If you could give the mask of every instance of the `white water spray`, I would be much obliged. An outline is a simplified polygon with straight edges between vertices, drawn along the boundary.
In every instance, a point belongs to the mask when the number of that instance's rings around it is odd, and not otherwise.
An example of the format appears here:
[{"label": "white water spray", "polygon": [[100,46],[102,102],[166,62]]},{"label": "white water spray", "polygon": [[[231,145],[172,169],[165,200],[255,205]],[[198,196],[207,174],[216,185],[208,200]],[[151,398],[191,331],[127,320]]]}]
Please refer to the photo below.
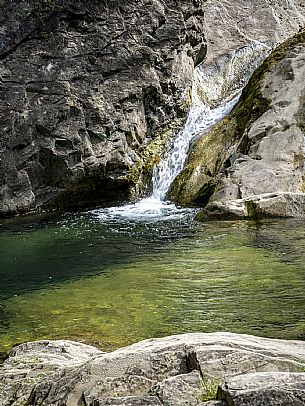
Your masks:
[{"label": "white water spray", "polygon": [[136,203],[94,211],[103,221],[120,219],[149,222],[149,221],[170,220],[180,218],[184,214],[191,211],[191,209],[179,209],[175,205],[165,201],[167,192],[175,178],[182,170],[186,160],[191,142],[206,132],[212,126],[228,114],[238,100],[242,89],[245,85],[253,72],[262,62],[271,51],[271,47],[265,44],[255,43],[234,52],[230,55],[225,55],[207,68],[203,65],[196,68],[194,74],[192,86],[192,104],[185,125],[177,134],[168,147],[166,152],[160,163],[155,168],[153,174],[153,192],[151,196],[143,199]]}]

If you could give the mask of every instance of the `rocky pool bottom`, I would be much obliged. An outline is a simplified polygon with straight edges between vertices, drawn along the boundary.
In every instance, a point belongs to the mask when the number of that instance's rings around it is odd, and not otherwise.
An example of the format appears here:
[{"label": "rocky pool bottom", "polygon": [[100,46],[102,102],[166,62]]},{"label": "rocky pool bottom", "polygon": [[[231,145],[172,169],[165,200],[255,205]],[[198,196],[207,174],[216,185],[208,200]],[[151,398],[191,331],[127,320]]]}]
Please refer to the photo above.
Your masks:
[{"label": "rocky pool bottom", "polygon": [[151,201],[144,201],[138,206],[128,206],[70,214],[32,216],[2,221],[0,232],[0,352],[4,353],[17,343],[45,339],[71,339],[91,344],[108,351],[148,338],[180,333],[226,331],[251,334],[267,337],[304,340],[305,336],[305,229],[302,221],[288,220],[217,222],[198,223],[193,220],[194,211],[175,209],[171,206],[154,207]]}]

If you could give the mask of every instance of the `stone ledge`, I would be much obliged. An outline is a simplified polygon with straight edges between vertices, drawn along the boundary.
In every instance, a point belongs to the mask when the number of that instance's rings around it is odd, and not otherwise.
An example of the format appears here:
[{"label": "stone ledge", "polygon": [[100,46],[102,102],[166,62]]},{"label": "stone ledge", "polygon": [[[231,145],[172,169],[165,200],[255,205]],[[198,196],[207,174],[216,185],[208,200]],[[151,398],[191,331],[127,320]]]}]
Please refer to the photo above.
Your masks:
[{"label": "stone ledge", "polygon": [[145,406],[153,405],[196,406],[231,406],[278,405],[293,406],[305,403],[292,403],[299,399],[305,402],[305,342],[270,339],[240,334],[218,332],[216,333],[193,333],[146,340],[112,352],[106,353],[87,345],[68,341],[43,341],[23,344],[13,349],[9,357],[0,367],[0,396],[3,406],[73,406],[77,405],[96,406],[104,405]]}]

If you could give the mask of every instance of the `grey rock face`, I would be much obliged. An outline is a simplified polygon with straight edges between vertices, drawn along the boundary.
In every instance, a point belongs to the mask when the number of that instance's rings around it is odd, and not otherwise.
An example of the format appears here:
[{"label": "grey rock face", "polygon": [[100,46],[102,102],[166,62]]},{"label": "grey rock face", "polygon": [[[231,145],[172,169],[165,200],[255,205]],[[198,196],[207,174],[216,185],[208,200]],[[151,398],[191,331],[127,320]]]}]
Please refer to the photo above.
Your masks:
[{"label": "grey rock face", "polygon": [[130,199],[138,195],[149,184],[151,169],[162,153],[169,131],[164,133],[177,117],[185,118],[187,102],[194,66],[203,61],[206,55],[205,68],[222,73],[222,64],[233,51],[244,47],[257,48],[280,42],[297,31],[304,23],[304,5],[302,0],[287,1],[223,1],[183,0],[175,1],[145,0],[124,2],[91,0],[86,2],[67,0],[40,1],[4,0],[1,8],[0,59],[1,94],[0,101],[0,213],[12,213],[47,204],[51,207],[69,207]]},{"label": "grey rock face", "polygon": [[[294,395],[293,400],[303,390],[304,374],[299,372],[304,370],[305,362],[305,342],[274,340],[251,336],[226,333],[195,333],[144,341],[107,354],[83,344],[70,342],[45,342],[29,343],[15,348],[9,357],[0,368],[0,396],[3,406],[75,406],[85,402],[86,406],[104,406],[108,405],[127,406],[194,405],[207,406],[250,405],[252,402],[240,403],[245,393],[252,392],[247,399],[261,399],[265,392],[268,396],[268,401],[280,399],[289,386]],[[216,400],[216,392],[212,393],[206,382],[213,383],[215,389],[220,384]],[[208,393],[214,399],[210,402],[204,402]],[[251,404],[269,405],[273,403],[260,403]],[[235,403],[230,403],[231,397]]]},{"label": "grey rock face", "polygon": [[10,405],[14,406],[37,405],[44,405],[44,398],[55,396],[60,399],[62,394],[66,395],[67,385],[63,386],[61,392],[55,394],[52,389],[52,381],[64,375],[65,370],[74,371],[70,385],[72,385],[79,367],[96,356],[103,354],[100,350],[84,344],[63,340],[59,341],[43,341],[23,344],[13,349],[4,364],[0,366],[0,397],[2,406],[6,406]]},{"label": "grey rock face", "polygon": [[304,107],[303,102],[305,91],[304,83],[305,71],[305,44],[300,43],[288,53],[288,55],[276,64],[270,73],[266,73],[262,86],[261,93],[264,99],[269,100],[270,108],[249,127],[246,134],[250,144],[248,153],[237,158],[228,170],[228,178],[225,182],[225,188],[218,194],[224,198],[247,198],[254,195],[260,195],[266,193],[287,192],[298,193],[302,191],[305,159],[304,154]]},{"label": "grey rock face", "polygon": [[204,6],[205,14],[205,32],[207,44],[207,50],[206,65],[222,57],[226,50],[228,53],[251,44],[276,42],[274,43],[280,43],[284,41],[305,25],[305,9],[303,0],[295,0],[288,3],[284,0],[272,1],[234,0],[235,1],[223,0],[219,3],[212,0],[207,0]]},{"label": "grey rock face", "polygon": [[277,63],[272,70],[266,74],[262,84],[261,95],[270,102],[270,108],[249,127],[244,135],[249,139],[249,149],[246,154],[240,154],[227,170],[227,176],[218,192],[214,195],[213,200],[222,202],[230,212],[233,205],[241,205],[241,216],[282,217],[305,217],[304,204],[305,199],[304,190],[304,164],[305,160],[304,149],[304,99],[305,89],[304,85],[305,69],[305,43],[300,43],[291,49],[287,56]]},{"label": "grey rock face", "polygon": [[119,398],[121,399],[115,398],[110,398],[106,399],[96,400],[92,403],[89,404],[89,406],[160,406],[162,405],[159,400],[158,398],[151,396],[135,397],[129,396],[131,397]]},{"label": "grey rock face", "polygon": [[157,394],[163,405],[168,406],[174,405],[179,406],[185,406],[196,405],[204,395],[204,387],[201,376],[198,371],[194,371],[187,374],[183,374],[168,378],[164,380],[153,388],[153,392]]},{"label": "grey rock face", "polygon": [[304,149],[304,81],[305,35],[303,31],[274,51],[266,61],[256,72],[246,88],[240,101],[230,115],[217,125],[197,143],[191,155],[184,177],[180,174],[181,187],[177,187],[175,195],[187,201],[205,205],[210,202],[198,218],[204,218],[221,216],[232,217],[304,217],[304,164],[305,160]]},{"label": "grey rock face", "polygon": [[200,91],[202,99],[211,106],[217,106],[244,86],[248,79],[249,67],[253,73],[250,61],[252,57],[257,62],[257,66],[262,63],[264,59],[276,44],[281,43],[305,26],[305,8],[302,0],[298,0],[288,3],[284,0],[259,1],[247,0],[225,0],[221,1],[207,0],[204,5],[204,30],[207,46],[207,54],[201,66],[204,78]]},{"label": "grey rock face", "polygon": [[162,2],[158,0],[122,2],[91,0],[87,2],[54,0],[49,2],[37,1],[15,1],[6,0],[2,5],[0,48],[1,65],[0,70],[1,83],[0,162],[0,212],[5,213],[18,211],[41,205],[55,198],[54,205],[69,206],[129,198],[133,191],[134,183],[128,178],[131,168],[145,160],[145,148],[156,136],[157,130],[168,127],[177,117],[184,116],[183,99],[191,83],[194,61],[198,62],[205,47],[202,26],[203,13],[200,0],[194,3],[187,0]]},{"label": "grey rock face", "polygon": [[257,373],[238,376],[232,378],[224,384],[220,386],[218,394],[219,398],[224,400],[228,406],[263,406],[267,405],[292,406],[301,406],[305,404],[305,373],[298,373],[290,374],[278,372],[276,373]]}]

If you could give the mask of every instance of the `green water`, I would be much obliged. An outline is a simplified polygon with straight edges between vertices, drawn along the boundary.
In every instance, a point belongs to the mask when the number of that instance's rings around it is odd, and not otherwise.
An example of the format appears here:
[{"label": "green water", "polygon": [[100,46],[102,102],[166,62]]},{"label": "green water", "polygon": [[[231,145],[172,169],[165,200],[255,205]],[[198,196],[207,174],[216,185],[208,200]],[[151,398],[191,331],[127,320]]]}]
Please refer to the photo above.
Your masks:
[{"label": "green water", "polygon": [[185,332],[232,331],[281,338],[305,339],[305,231],[303,223],[298,221],[236,222],[212,222],[204,224],[194,222],[190,213],[177,218],[151,222],[101,218],[93,212],[57,216],[1,221],[0,237],[0,352],[8,349],[14,344],[30,340],[68,338],[95,344],[107,350],[123,346],[141,339]]}]

